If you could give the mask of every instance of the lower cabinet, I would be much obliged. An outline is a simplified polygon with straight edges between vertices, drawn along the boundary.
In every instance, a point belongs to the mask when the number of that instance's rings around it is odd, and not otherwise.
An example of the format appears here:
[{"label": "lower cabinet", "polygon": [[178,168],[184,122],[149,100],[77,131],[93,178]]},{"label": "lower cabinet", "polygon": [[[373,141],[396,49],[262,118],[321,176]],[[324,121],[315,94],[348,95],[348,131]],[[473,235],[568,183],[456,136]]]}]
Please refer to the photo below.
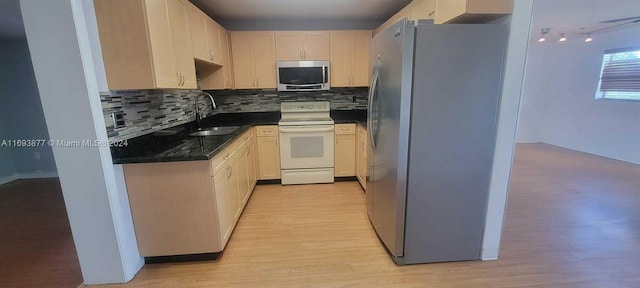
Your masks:
[{"label": "lower cabinet", "polygon": [[334,177],[348,177],[356,175],[356,124],[335,124],[335,131],[334,172]]},{"label": "lower cabinet", "polygon": [[258,180],[272,180],[281,178],[280,153],[279,139],[278,126],[274,125],[270,125],[266,126],[257,126],[256,131],[259,171]]},{"label": "lower cabinet", "polygon": [[219,252],[224,249],[256,183],[255,172],[255,153],[251,153],[250,147],[256,147],[252,129],[246,132],[210,161],[194,161],[136,164],[124,164],[126,182],[139,250],[142,256],[146,257]]},{"label": "lower cabinet", "polygon": [[367,138],[368,136],[366,128],[360,125],[357,126],[356,155],[356,176],[362,187],[366,189],[367,157],[366,152],[367,154]]}]

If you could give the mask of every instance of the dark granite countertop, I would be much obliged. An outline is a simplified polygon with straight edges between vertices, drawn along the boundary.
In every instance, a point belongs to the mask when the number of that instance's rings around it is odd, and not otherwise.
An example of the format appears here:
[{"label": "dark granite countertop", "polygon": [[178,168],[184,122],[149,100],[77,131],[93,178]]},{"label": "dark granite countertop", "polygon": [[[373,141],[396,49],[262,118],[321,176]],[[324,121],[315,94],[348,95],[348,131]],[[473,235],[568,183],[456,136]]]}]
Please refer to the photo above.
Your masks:
[{"label": "dark granite countertop", "polygon": [[[193,137],[188,135],[197,130],[194,122],[189,123],[145,135],[128,140],[128,145],[124,147],[111,147],[111,153],[114,164],[143,163],[207,160],[212,158],[248,129],[256,125],[277,125],[280,118],[280,111],[274,112],[234,113],[220,113],[204,119],[200,126],[204,128],[218,126],[239,126],[239,129],[228,135],[217,136]],[[330,113],[336,123],[366,123],[366,110],[337,110]]]}]

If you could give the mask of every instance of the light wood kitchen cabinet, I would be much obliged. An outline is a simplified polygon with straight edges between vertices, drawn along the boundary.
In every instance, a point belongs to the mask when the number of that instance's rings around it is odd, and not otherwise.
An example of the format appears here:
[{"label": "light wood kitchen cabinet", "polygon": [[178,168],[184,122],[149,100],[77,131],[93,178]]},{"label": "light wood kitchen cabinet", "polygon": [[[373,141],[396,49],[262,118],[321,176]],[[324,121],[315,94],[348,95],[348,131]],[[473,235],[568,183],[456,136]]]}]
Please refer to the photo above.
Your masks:
[{"label": "light wood kitchen cabinet", "polygon": [[194,59],[188,11],[189,3],[181,0],[97,0],[94,3],[103,57],[109,90],[141,89],[192,89],[197,88]]},{"label": "light wood kitchen cabinet", "polygon": [[193,45],[193,54],[195,59],[209,63],[219,65],[223,65],[223,59],[221,51],[221,44],[219,38],[219,34],[223,28],[193,4],[189,3],[189,20],[191,32],[191,37]]},{"label": "light wood kitchen cabinet", "polygon": [[356,176],[362,187],[366,189],[367,154],[367,138],[368,136],[366,128],[360,125],[357,126],[356,155]]},{"label": "light wood kitchen cabinet", "polygon": [[280,152],[278,130],[278,126],[274,125],[267,126],[256,126],[257,142],[259,175],[258,180],[272,180],[281,178],[280,159]]},{"label": "light wood kitchen cabinet", "polygon": [[219,237],[219,229],[227,229],[219,224],[226,225],[228,221],[223,218],[219,220],[220,205],[216,205],[217,197],[212,180],[209,161],[191,161],[185,162],[130,164],[123,165],[132,216],[140,254],[145,257],[203,253],[218,252],[224,249]]},{"label": "light wood kitchen cabinet", "polygon": [[276,43],[276,60],[281,61],[310,60],[329,60],[330,54],[330,48],[329,31],[275,31]]},{"label": "light wood kitchen cabinet", "polygon": [[196,63],[200,78],[201,89],[206,90],[215,90],[230,89],[234,88],[233,69],[231,54],[230,33],[220,26],[219,34],[220,46],[222,58],[222,67],[214,65],[208,65]]},{"label": "light wood kitchen cabinet", "polygon": [[414,0],[411,4],[411,16],[408,18],[411,20],[434,19],[436,14],[436,0]]},{"label": "light wood kitchen cabinet", "polygon": [[335,164],[334,171],[334,177],[345,177],[356,176],[356,124],[335,124],[335,140],[334,163]]},{"label": "light wood kitchen cabinet", "polygon": [[235,82],[235,88],[241,89],[264,88],[276,88],[276,71],[275,64],[276,60],[275,41],[275,36],[274,32],[231,32],[234,76]]},{"label": "light wood kitchen cabinet", "polygon": [[141,255],[145,257],[219,252],[223,250],[255,186],[255,173],[250,172],[255,170],[255,153],[247,153],[247,148],[253,146],[253,128],[239,137],[210,161],[191,161],[158,163],[124,164],[124,171],[136,236]]},{"label": "light wood kitchen cabinet", "polygon": [[435,20],[435,24],[450,23],[481,23],[489,21],[505,15],[511,14],[513,10],[513,0],[437,0],[437,10]]},{"label": "light wood kitchen cabinet", "polygon": [[368,85],[369,57],[369,47],[371,39],[371,31],[367,30],[346,30],[342,31],[330,31],[330,38],[331,84],[332,87],[364,87]]}]

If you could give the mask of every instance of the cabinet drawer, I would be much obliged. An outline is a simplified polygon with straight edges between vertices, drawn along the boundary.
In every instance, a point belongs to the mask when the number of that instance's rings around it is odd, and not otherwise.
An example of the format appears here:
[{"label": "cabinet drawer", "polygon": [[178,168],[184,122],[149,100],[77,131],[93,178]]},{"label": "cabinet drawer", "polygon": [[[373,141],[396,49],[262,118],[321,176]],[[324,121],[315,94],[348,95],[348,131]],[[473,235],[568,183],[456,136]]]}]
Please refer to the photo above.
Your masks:
[{"label": "cabinet drawer", "polygon": [[211,170],[212,176],[218,171],[226,166],[227,161],[233,158],[235,154],[236,150],[236,145],[232,145],[236,143],[234,143],[216,155],[211,161]]},{"label": "cabinet drawer", "polygon": [[278,136],[278,126],[276,125],[270,125],[268,126],[257,126],[256,129],[256,134],[258,137],[277,136]]},{"label": "cabinet drawer", "polygon": [[348,135],[355,134],[356,128],[356,124],[336,124],[335,127],[335,134],[338,135]]}]

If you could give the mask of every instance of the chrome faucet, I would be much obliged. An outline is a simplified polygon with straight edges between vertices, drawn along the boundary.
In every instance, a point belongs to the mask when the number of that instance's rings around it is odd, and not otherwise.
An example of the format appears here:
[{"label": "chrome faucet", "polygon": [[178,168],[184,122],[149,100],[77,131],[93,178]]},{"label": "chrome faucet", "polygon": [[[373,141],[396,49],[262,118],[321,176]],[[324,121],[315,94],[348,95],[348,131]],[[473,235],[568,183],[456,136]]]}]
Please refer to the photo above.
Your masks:
[{"label": "chrome faucet", "polygon": [[213,110],[217,109],[217,106],[215,101],[212,95],[206,92],[201,92],[201,93],[197,95],[195,99],[195,103],[196,119],[197,127],[200,128],[200,123],[202,119],[202,115],[200,113],[199,104],[198,106],[198,101],[200,98],[200,96],[208,96],[211,101]]}]

